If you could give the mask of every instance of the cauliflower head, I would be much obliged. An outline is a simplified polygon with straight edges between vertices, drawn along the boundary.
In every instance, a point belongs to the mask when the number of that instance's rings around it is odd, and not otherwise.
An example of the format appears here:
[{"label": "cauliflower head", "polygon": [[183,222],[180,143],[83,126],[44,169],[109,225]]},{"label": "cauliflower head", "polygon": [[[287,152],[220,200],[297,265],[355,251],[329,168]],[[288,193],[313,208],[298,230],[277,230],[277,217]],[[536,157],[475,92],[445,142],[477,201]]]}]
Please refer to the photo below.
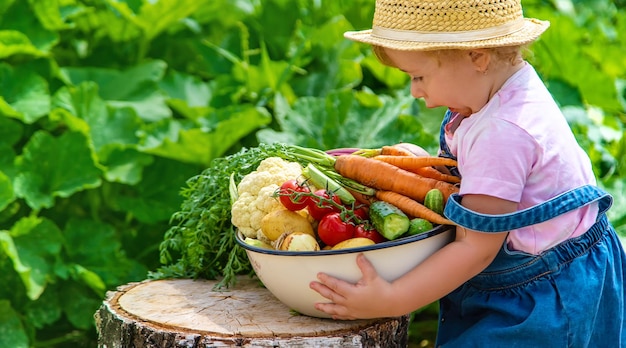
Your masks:
[{"label": "cauliflower head", "polygon": [[260,229],[262,218],[270,212],[281,209],[285,209],[278,199],[272,196],[285,181],[297,178],[302,175],[302,166],[298,163],[286,161],[278,157],[268,157],[261,162],[256,170],[243,177],[237,188],[238,194],[238,198],[233,204],[231,210],[231,222],[236,227],[247,237],[261,239],[266,239]]}]

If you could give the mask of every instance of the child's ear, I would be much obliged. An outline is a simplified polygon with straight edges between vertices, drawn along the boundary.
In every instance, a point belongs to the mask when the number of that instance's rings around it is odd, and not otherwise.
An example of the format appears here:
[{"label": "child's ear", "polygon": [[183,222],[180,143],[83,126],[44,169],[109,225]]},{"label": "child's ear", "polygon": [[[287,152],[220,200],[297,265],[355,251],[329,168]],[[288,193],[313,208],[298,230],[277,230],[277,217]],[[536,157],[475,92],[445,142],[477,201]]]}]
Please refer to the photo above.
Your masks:
[{"label": "child's ear", "polygon": [[483,73],[487,71],[490,62],[491,56],[489,51],[484,49],[474,49],[469,51],[469,56],[477,71]]}]

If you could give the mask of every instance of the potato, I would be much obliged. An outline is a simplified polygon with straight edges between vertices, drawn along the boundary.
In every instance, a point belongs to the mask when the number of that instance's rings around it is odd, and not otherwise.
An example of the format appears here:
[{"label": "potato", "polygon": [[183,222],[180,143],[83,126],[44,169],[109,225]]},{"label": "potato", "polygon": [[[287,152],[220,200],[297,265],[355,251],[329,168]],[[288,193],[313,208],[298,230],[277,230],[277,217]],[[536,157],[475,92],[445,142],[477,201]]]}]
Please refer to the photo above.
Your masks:
[{"label": "potato", "polygon": [[331,250],[345,249],[354,248],[372,245],[376,243],[372,240],[368,238],[358,237],[354,237],[356,238],[351,238],[343,241],[333,246]]},{"label": "potato", "polygon": [[287,210],[276,210],[266,215],[261,221],[261,232],[271,241],[277,240],[282,234],[296,232],[300,232],[309,234],[315,238],[315,233],[311,224],[307,218],[295,212]]}]

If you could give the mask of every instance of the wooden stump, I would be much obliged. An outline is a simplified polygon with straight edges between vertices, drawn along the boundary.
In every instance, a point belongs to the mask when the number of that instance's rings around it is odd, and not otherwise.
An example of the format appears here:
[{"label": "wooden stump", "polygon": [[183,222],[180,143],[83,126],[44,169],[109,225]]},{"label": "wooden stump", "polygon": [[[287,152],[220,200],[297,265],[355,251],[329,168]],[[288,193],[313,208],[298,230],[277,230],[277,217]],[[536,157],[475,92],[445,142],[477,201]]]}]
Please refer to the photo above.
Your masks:
[{"label": "wooden stump", "polygon": [[339,321],[309,317],[295,313],[279,301],[256,280],[242,277],[238,279],[235,286],[223,291],[213,291],[214,281],[184,279],[148,281],[121,286],[114,292],[108,292],[107,297],[95,315],[98,334],[98,347],[105,348],[183,347],[187,348],[232,347],[408,347],[408,316],[371,320]]}]

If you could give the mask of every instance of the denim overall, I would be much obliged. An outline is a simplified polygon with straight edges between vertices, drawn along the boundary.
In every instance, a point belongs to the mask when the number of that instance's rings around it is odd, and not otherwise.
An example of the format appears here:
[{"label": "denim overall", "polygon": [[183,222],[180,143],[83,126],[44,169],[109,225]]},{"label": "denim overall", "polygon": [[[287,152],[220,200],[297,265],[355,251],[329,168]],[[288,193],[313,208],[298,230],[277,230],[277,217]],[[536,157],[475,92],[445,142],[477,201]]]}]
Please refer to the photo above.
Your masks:
[{"label": "denim overall", "polygon": [[[498,215],[486,215],[469,211],[460,205],[461,196],[453,195],[447,202],[444,215],[458,225],[474,230],[495,233],[536,224],[594,202],[599,204],[598,221],[583,235],[566,241],[538,255],[508,249],[505,243],[492,263],[482,272],[440,300],[440,320],[436,347],[573,347],[626,347],[624,287],[626,255],[616,234],[605,214],[612,204],[612,197],[597,187],[588,185],[564,193],[536,206],[510,214]],[[441,154],[451,156],[444,139]]]}]

